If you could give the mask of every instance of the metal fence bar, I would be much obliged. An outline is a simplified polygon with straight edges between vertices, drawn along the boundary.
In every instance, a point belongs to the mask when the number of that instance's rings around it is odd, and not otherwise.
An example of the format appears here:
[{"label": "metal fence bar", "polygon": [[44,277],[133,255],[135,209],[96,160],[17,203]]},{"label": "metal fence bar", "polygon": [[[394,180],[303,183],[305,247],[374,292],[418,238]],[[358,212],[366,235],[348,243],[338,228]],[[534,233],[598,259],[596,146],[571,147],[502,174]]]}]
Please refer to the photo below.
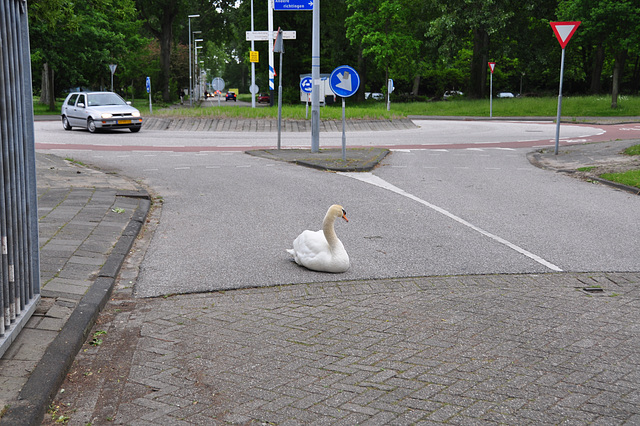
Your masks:
[{"label": "metal fence bar", "polygon": [[0,356],[4,353],[31,316],[40,297],[37,202],[37,191],[35,175],[35,156],[29,39],[26,0],[0,0],[0,136],[1,140],[0,155],[0,237],[1,245],[0,278],[1,282],[0,295]]}]

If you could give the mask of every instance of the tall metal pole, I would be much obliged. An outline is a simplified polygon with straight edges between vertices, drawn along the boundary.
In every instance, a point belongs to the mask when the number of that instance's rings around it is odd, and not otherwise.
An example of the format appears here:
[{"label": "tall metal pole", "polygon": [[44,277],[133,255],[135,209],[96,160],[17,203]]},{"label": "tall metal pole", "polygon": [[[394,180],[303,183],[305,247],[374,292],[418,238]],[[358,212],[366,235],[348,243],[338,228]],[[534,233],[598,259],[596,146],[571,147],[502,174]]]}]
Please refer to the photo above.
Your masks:
[{"label": "tall metal pole", "polygon": [[269,47],[268,51],[269,65],[269,80],[270,102],[270,106],[273,106],[274,90],[275,86],[274,79],[275,74],[274,65],[274,56],[273,47],[274,43],[273,36],[273,18],[274,0],[268,0],[268,37]]},{"label": "tall metal pole", "polygon": [[559,92],[558,101],[557,115],[556,124],[556,130],[555,147],[554,154],[556,155],[558,154],[559,142],[560,125],[561,117],[562,94],[563,80],[564,64],[565,56],[565,50],[566,49],[562,48],[560,78]]},{"label": "tall metal pole", "polygon": [[191,36],[192,38],[191,29],[191,18],[197,18],[201,16],[198,14],[194,14],[192,15],[188,15],[188,27],[189,35],[188,33],[189,40],[188,44],[189,50],[189,98],[190,106],[192,106],[192,65],[191,42]]},{"label": "tall metal pole", "polygon": [[[255,62],[251,62],[251,87],[252,89],[255,85]],[[251,32],[253,35],[254,29],[254,17],[253,0],[251,0]],[[255,93],[251,93],[252,95],[252,108],[256,108],[256,100]],[[254,40],[252,36],[251,41],[251,52],[255,51],[254,46]]]},{"label": "tall metal pole", "polygon": [[[284,49],[280,52],[279,63],[279,76],[278,99],[278,133],[277,148],[281,150],[281,132],[282,110],[282,66]],[[278,37],[282,37],[281,33]]]},{"label": "tall metal pole", "polygon": [[313,3],[312,46],[312,100],[311,123],[311,152],[316,154],[319,150],[319,127],[320,121],[319,116],[319,112],[320,72],[320,9],[320,0],[315,0]]},{"label": "tall metal pole", "polygon": [[492,81],[493,71],[490,76],[490,118],[492,118],[492,103],[493,93],[492,86],[493,88]]}]

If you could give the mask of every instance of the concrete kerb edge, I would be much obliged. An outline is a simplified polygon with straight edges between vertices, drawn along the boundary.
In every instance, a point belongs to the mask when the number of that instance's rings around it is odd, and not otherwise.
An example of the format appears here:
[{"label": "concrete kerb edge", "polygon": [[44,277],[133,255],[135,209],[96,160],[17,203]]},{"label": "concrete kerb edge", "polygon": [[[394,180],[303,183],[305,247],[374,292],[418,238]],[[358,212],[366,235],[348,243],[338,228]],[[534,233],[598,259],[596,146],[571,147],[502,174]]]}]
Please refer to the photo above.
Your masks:
[{"label": "concrete kerb edge", "polygon": [[46,350],[43,357],[29,377],[19,394],[17,405],[9,407],[0,420],[1,424],[40,425],[45,415],[47,407],[56,395],[78,352],[84,343],[95,323],[99,314],[106,304],[113,290],[117,275],[127,254],[131,248],[145,221],[151,206],[149,194],[141,190],[136,197],[142,199],[126,228],[131,233],[126,236],[121,236],[95,281],[84,295],[59,333]]},{"label": "concrete kerb edge", "polygon": [[[569,174],[575,174],[578,170],[566,169],[560,169],[552,167],[545,165],[540,161],[540,157],[541,153],[537,151],[527,153],[527,158],[532,165],[541,169],[553,171],[558,173]],[[599,183],[636,195],[640,195],[640,189],[630,186],[611,181],[595,176],[590,176],[588,178]]]}]

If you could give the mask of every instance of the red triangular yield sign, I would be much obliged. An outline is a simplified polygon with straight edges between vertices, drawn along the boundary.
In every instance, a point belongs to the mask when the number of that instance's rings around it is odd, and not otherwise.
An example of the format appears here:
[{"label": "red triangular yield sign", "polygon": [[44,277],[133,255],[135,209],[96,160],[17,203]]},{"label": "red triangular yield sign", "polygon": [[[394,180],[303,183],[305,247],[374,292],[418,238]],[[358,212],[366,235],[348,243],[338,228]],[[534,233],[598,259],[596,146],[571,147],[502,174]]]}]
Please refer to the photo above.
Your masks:
[{"label": "red triangular yield sign", "polygon": [[575,32],[578,27],[581,23],[581,21],[573,21],[571,22],[550,22],[550,24],[563,50],[564,49]]},{"label": "red triangular yield sign", "polygon": [[495,65],[497,63],[493,62],[488,62],[489,68],[490,66],[491,73],[495,72],[494,71]]}]

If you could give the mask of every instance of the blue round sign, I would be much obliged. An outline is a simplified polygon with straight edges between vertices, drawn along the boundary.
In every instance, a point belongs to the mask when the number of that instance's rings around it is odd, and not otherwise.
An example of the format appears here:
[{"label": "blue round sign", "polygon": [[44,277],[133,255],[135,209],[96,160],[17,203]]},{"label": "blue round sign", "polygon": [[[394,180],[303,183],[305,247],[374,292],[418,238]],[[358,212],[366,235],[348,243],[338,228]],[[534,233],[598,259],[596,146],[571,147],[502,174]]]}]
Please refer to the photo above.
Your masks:
[{"label": "blue round sign", "polygon": [[300,83],[300,87],[303,92],[307,93],[311,93],[312,91],[312,78],[308,76],[302,79]]},{"label": "blue round sign", "polygon": [[330,86],[332,91],[337,95],[344,98],[349,97],[356,93],[359,87],[360,79],[358,74],[352,67],[345,65],[337,67],[331,74],[330,79]]}]

